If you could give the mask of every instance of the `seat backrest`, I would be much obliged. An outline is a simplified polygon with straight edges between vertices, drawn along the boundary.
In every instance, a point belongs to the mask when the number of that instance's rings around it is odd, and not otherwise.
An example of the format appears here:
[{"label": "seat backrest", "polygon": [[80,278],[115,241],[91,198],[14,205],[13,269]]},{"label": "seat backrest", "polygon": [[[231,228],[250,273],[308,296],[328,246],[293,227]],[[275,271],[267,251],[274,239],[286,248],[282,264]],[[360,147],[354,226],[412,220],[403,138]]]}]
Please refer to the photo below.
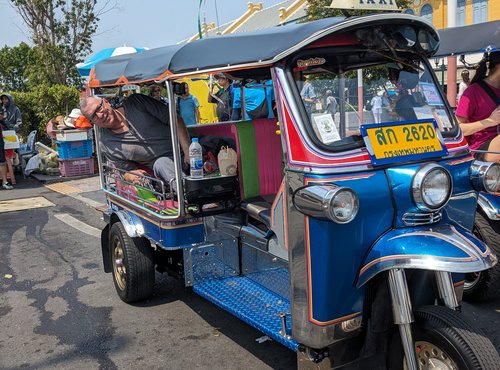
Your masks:
[{"label": "seat backrest", "polygon": [[233,138],[236,143],[236,149],[238,157],[238,172],[240,183],[240,191],[242,200],[258,196],[276,194],[282,181],[282,154],[280,136],[276,134],[276,119],[257,119],[259,120],[213,125],[199,125],[191,127],[197,134],[210,135]]},{"label": "seat backrest", "polygon": [[258,163],[259,181],[259,195],[263,196],[277,193],[282,181],[283,176],[282,165],[282,150],[280,137],[276,132],[277,128],[277,119],[273,118],[269,119],[263,119],[253,120],[253,124],[255,132]]}]

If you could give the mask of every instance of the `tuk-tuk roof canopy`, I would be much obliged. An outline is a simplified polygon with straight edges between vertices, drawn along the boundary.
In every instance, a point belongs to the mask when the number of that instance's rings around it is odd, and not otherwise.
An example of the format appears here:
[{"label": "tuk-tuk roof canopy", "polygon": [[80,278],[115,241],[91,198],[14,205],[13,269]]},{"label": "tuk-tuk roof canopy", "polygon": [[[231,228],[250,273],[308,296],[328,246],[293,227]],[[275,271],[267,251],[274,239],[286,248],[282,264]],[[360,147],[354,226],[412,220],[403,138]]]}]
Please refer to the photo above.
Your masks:
[{"label": "tuk-tuk roof canopy", "polygon": [[97,64],[90,73],[89,87],[114,86],[132,83],[144,83],[163,80],[170,75],[177,75],[208,72],[215,70],[235,70],[250,67],[271,65],[300,49],[328,35],[338,31],[345,31],[352,27],[369,24],[373,26],[379,24],[407,22],[416,24],[420,27],[433,28],[421,18],[406,14],[389,13],[347,18],[337,17],[318,20],[305,23],[291,24],[252,32],[227,35],[202,39],[191,43],[169,46],[148,50],[138,54],[132,54],[109,58]]},{"label": "tuk-tuk roof canopy", "polygon": [[434,56],[436,57],[475,53],[487,51],[487,48],[500,49],[500,20],[482,23],[465,26],[442,29],[438,30],[440,38],[440,46],[437,52]]}]

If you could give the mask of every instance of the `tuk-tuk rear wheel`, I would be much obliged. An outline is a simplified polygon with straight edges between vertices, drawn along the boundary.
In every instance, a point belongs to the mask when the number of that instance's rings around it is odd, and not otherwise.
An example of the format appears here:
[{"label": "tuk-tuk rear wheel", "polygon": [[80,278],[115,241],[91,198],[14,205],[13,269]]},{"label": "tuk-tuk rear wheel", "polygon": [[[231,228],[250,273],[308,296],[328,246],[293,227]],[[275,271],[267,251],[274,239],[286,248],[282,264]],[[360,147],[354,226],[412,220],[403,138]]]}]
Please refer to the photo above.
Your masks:
[{"label": "tuk-tuk rear wheel", "polygon": [[[464,300],[471,302],[480,302],[494,299],[500,295],[500,263],[492,268],[484,271],[471,273],[465,275],[464,290]],[[476,217],[474,227],[474,235],[487,244],[498,257],[500,257],[500,222],[487,219],[482,213],[476,211]]]},{"label": "tuk-tuk rear wheel", "polygon": [[[420,369],[459,370],[465,369],[470,370],[497,370],[500,358],[495,348],[489,339],[485,337],[481,330],[464,318],[461,314],[446,307],[438,306],[424,306],[414,311],[415,321],[412,326],[417,355]],[[388,353],[389,369],[394,370],[407,370],[406,363],[401,342],[399,335],[394,335]]]},{"label": "tuk-tuk rear wheel", "polygon": [[155,277],[154,264],[152,250],[149,241],[143,238],[130,238],[121,222],[116,222],[111,227],[109,236],[110,244],[110,254],[114,284],[118,295],[125,302],[129,303],[142,300],[148,298],[153,292]]}]

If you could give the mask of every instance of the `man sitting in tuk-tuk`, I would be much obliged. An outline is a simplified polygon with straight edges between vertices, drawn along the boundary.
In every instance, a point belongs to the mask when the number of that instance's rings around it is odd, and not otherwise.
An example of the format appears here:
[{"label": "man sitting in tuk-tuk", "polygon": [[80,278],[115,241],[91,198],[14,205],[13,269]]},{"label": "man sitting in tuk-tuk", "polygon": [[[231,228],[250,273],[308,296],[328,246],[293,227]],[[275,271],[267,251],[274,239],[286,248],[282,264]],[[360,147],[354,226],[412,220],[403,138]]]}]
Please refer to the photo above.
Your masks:
[{"label": "man sitting in tuk-tuk", "polygon": [[[106,99],[93,96],[82,99],[80,103],[82,114],[91,122],[101,128],[100,141],[101,148],[107,159],[111,161],[117,168],[127,170],[139,175],[152,171],[156,177],[162,180],[168,185],[175,176],[175,169],[173,159],[173,152],[171,132],[169,127],[169,108],[156,99],[140,94],[133,94],[126,99],[121,107],[114,109]],[[189,135],[182,119],[178,117],[178,126],[177,130],[181,148],[184,155],[184,163],[189,163]],[[131,182],[137,181],[140,177],[127,172],[124,179]]]}]

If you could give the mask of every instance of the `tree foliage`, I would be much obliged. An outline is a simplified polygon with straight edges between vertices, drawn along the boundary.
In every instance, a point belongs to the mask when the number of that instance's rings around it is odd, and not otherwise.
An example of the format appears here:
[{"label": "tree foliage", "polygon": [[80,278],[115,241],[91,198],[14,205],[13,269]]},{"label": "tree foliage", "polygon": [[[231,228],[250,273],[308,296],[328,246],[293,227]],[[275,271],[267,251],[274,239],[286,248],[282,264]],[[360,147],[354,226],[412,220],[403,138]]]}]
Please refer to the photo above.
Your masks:
[{"label": "tree foliage", "polygon": [[[331,0],[308,0],[308,4],[307,11],[308,21],[326,18],[329,17],[334,17],[343,16],[343,12],[339,9],[335,9],[327,8],[332,2]],[[410,0],[396,0],[396,3],[399,9],[408,9],[412,1]],[[349,13],[354,16],[361,15],[365,15],[369,13],[373,13],[372,11],[358,10],[349,10]]]},{"label": "tree foliage", "polygon": [[97,30],[98,15],[105,9],[96,10],[97,0],[10,0],[27,26],[40,63],[36,63],[31,66],[32,75],[37,77],[36,83],[58,84],[81,85],[81,79],[76,69],[75,65],[91,52],[91,38]]},{"label": "tree foliage", "polygon": [[33,49],[24,42],[15,47],[8,47],[6,46],[0,49],[0,90],[28,91],[29,82],[29,69],[37,58]]},{"label": "tree foliage", "polygon": [[[79,91],[74,87],[55,84],[50,86],[43,84],[35,87],[29,91],[19,92],[9,92],[13,97],[16,104],[22,112],[23,124],[21,127],[21,136],[26,137],[29,132],[36,129],[40,134],[44,133],[47,122],[52,118],[58,115],[67,115],[74,108],[78,107],[79,99]],[[40,137],[44,137],[42,134]]]}]

